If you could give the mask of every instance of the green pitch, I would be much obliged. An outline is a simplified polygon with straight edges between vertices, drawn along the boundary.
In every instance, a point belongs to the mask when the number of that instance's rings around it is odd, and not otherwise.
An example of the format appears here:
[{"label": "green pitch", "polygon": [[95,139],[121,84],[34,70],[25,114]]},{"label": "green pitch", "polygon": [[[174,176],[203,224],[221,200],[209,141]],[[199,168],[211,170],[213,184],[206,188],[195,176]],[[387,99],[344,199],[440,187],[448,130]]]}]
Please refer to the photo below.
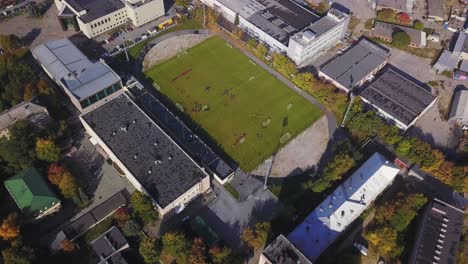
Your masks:
[{"label": "green pitch", "polygon": [[246,171],[252,170],[276,151],[277,147],[281,147],[314,122],[322,115],[321,111],[302,97],[291,90],[275,77],[253,62],[249,58],[220,38],[214,36],[198,45],[154,67],[146,72],[160,92],[168,97],[197,123],[206,130],[225,152],[238,162],[241,168]]}]

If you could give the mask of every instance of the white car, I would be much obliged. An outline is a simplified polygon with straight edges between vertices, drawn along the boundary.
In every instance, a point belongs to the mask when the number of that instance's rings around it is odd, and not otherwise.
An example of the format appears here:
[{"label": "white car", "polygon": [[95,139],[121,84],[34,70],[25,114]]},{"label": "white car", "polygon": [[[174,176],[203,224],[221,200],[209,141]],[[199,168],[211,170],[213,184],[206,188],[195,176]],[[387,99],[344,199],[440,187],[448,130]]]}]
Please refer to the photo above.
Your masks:
[{"label": "white car", "polygon": [[367,256],[368,254],[368,250],[364,245],[357,243],[353,243],[353,245],[362,255]]}]

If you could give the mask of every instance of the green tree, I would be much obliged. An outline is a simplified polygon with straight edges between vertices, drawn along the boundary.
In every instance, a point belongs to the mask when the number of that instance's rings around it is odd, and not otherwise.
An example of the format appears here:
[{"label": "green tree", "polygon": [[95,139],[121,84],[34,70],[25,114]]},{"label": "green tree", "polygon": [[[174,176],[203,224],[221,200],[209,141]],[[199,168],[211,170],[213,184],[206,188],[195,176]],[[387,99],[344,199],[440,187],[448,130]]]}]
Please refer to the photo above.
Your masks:
[{"label": "green tree", "polygon": [[153,223],[158,218],[158,214],[154,208],[153,203],[150,197],[143,193],[138,191],[136,191],[132,194],[130,202],[133,210],[136,216],[146,225]]},{"label": "green tree", "polygon": [[405,140],[400,141],[397,146],[396,151],[396,152],[398,155],[402,155],[404,156],[408,155],[413,145],[413,143],[412,141],[408,139],[403,139]]},{"label": "green tree", "polygon": [[176,5],[184,7],[187,7],[189,3],[189,1],[187,0],[175,0]]},{"label": "green tree", "polygon": [[308,72],[302,72],[304,73],[299,73],[295,75],[293,79],[293,83],[302,89],[310,89],[315,83],[315,79],[312,73]]},{"label": "green tree", "polygon": [[251,38],[247,41],[247,45],[250,49],[255,50],[258,44],[258,43],[255,38]]},{"label": "green tree", "polygon": [[403,31],[399,31],[395,33],[394,33],[392,37],[392,45],[396,46],[397,47],[406,47],[411,43],[411,39],[409,35],[405,32]]},{"label": "green tree", "polygon": [[285,55],[280,53],[275,53],[272,54],[273,69],[274,68],[275,69],[284,75],[288,77],[297,73],[297,69],[295,64]]},{"label": "green tree", "polygon": [[423,30],[424,28],[424,23],[418,20],[417,19],[414,23],[414,28],[418,29],[419,30]]},{"label": "green tree", "polygon": [[237,13],[236,15],[234,24],[237,26],[239,25],[239,16]]},{"label": "green tree", "polygon": [[36,141],[36,152],[37,158],[41,160],[51,162],[57,162],[60,156],[60,149],[51,138],[38,138]]},{"label": "green tree", "polygon": [[22,46],[22,42],[20,38],[15,35],[0,35],[0,46],[3,50],[7,52],[11,52],[21,47]]},{"label": "green tree", "polygon": [[255,51],[255,55],[261,59],[264,60],[266,55],[268,54],[268,50],[264,44],[260,43],[258,43],[258,44]]},{"label": "green tree", "polygon": [[33,261],[35,256],[32,248],[28,246],[23,245],[22,241],[20,240],[16,240],[11,243],[10,247],[6,248],[7,249],[2,250],[3,263],[6,264],[29,264]]},{"label": "green tree", "polygon": [[158,263],[160,254],[156,249],[156,239],[152,237],[144,237],[140,243],[139,248],[139,252],[143,259],[146,264],[153,264]]},{"label": "green tree", "polygon": [[221,247],[215,246],[217,247],[214,247],[209,250],[209,254],[212,262],[215,264],[219,264],[228,263],[232,253],[231,249],[227,247]]},{"label": "green tree", "polygon": [[5,138],[0,139],[0,158],[7,163],[8,166],[12,168],[16,171],[30,167],[35,159],[34,138],[35,134],[32,128],[27,120],[19,120],[12,126],[8,129],[9,135],[9,139],[4,137]]},{"label": "green tree", "polygon": [[330,187],[331,187],[332,183],[336,181],[341,179],[351,168],[355,166],[355,161],[353,157],[347,153],[338,153],[331,162],[329,162],[323,171],[322,178],[317,180],[312,186],[312,191],[317,192],[321,192],[325,190]]},{"label": "green tree", "polygon": [[391,9],[383,9],[377,12],[377,20],[380,20],[389,22],[393,22],[396,15],[396,11],[395,11]]},{"label": "green tree", "polygon": [[38,6],[37,6],[35,2],[30,2],[28,6],[28,10],[29,16],[34,17],[40,17],[42,16],[41,11]]},{"label": "green tree", "polygon": [[130,219],[123,225],[122,230],[123,234],[128,237],[136,237],[140,233],[141,227],[134,221]]},{"label": "green tree", "polygon": [[172,257],[177,260],[177,263],[185,263],[187,260],[187,252],[189,247],[189,243],[183,234],[176,232],[168,232],[162,236],[162,245],[163,249],[162,251],[162,255],[168,255]]},{"label": "green tree", "polygon": [[251,227],[246,227],[242,232],[241,236],[242,240],[246,242],[248,246],[256,250],[260,248],[265,244],[268,234],[270,230],[270,224],[267,222],[260,222],[256,224],[254,229]]}]

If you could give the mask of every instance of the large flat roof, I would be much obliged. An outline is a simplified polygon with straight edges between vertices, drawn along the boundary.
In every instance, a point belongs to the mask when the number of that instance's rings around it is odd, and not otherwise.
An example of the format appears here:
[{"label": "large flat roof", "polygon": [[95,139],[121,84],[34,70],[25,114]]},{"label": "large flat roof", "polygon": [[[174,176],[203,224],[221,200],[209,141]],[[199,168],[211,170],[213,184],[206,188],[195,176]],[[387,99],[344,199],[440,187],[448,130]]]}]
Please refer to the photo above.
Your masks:
[{"label": "large flat roof", "polygon": [[320,16],[313,12],[303,7],[299,4],[290,0],[241,0],[237,1],[223,0],[217,0],[221,3],[232,10],[269,35],[285,45],[288,45],[289,37],[295,33],[307,27],[312,23],[320,19]]},{"label": "large flat roof", "polygon": [[409,77],[403,75],[391,67],[387,67],[383,74],[379,76],[367,87],[361,92],[361,96],[375,106],[379,108],[404,124],[408,125],[428,107],[436,98],[427,89],[431,89],[428,87],[423,87],[422,84],[417,83]]},{"label": "large flat roof", "polygon": [[125,4],[120,0],[65,0],[65,2],[69,4],[74,9],[79,12],[86,10],[86,14],[79,16],[79,17],[83,22],[87,23],[106,15],[116,11],[125,7]]},{"label": "large flat roof", "polygon": [[468,90],[461,90],[459,91],[458,91],[454,94],[450,113],[450,118],[461,122],[463,125],[468,126]]},{"label": "large flat roof", "polygon": [[280,234],[276,239],[267,246],[262,253],[272,264],[312,264],[287,238]]},{"label": "large flat roof", "polygon": [[316,208],[307,216],[303,223],[296,227],[288,236],[289,241],[297,248],[312,262],[316,261],[322,252],[335,241],[342,232],[367,208],[386,187],[390,185],[399,171],[397,167],[378,153],[376,153],[370,158]]},{"label": "large flat roof", "polygon": [[65,87],[79,99],[84,99],[116,83],[120,82],[120,77],[114,72],[105,63],[100,61],[92,62],[67,38],[63,38],[56,40],[49,41],[35,47],[31,51],[34,56],[39,62],[56,81],[60,81]]},{"label": "large flat roof", "polygon": [[442,0],[427,0],[427,7],[428,15],[431,16],[436,16],[441,17],[443,18],[445,14],[444,7],[444,1]]},{"label": "large flat roof", "polygon": [[319,70],[345,87],[349,89],[353,88],[355,85],[384,63],[390,56],[389,51],[376,44],[371,42],[366,39],[361,39],[356,45],[352,47],[343,54],[335,58]]},{"label": "large flat roof", "polygon": [[456,263],[457,253],[464,222],[464,212],[461,210],[449,204],[436,199],[435,198],[426,210],[419,228],[417,237],[409,263]]},{"label": "large flat roof", "polygon": [[145,111],[164,128],[172,135],[175,139],[193,158],[201,163],[210,170],[214,172],[221,180],[225,179],[235,171],[225,162],[200,138],[187,127],[182,120],[181,120],[167,108],[156,98],[151,94],[145,91],[136,98]]},{"label": "large flat roof", "polygon": [[[406,11],[407,3],[410,0],[377,0],[376,3],[377,5],[392,8],[397,10],[401,10]],[[413,1],[415,0],[411,0]]]},{"label": "large flat roof", "polygon": [[83,115],[82,118],[133,175],[163,209],[207,176],[197,164],[152,120],[126,95],[122,95]]}]

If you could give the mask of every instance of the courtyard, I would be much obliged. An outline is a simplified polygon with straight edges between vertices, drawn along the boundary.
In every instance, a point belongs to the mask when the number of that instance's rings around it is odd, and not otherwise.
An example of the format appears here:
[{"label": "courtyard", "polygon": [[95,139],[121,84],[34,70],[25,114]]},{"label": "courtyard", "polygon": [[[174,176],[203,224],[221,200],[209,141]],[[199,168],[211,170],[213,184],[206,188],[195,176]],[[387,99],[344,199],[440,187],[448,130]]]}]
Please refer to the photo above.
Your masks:
[{"label": "courtyard", "polygon": [[154,87],[171,100],[179,110],[190,116],[202,129],[206,131],[231,158],[235,160],[244,171],[249,171],[253,169],[296,136],[315,122],[323,114],[318,108],[290,89],[283,83],[229,44],[218,37],[213,37],[144,72],[152,81]]}]

